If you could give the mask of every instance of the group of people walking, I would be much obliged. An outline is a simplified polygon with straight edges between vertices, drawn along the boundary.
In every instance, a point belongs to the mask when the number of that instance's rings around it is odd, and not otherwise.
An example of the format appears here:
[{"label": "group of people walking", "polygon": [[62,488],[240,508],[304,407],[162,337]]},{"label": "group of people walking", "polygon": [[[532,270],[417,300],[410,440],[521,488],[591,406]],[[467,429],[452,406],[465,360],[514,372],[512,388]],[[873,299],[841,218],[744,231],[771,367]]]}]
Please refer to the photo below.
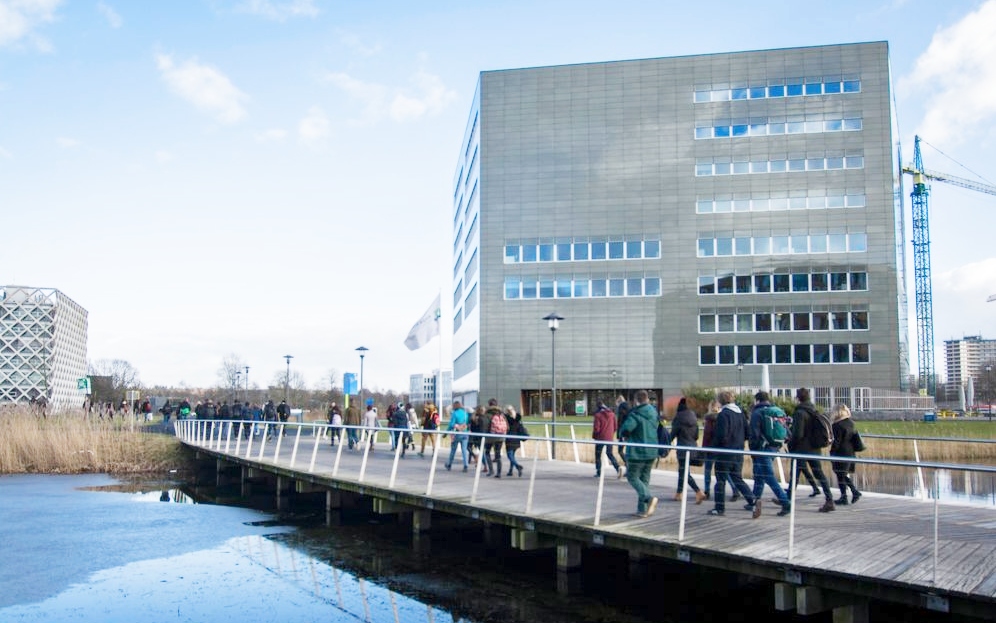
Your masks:
[{"label": "group of people walking", "polygon": [[[625,476],[637,494],[637,516],[647,517],[653,514],[659,501],[650,489],[650,474],[655,463],[666,450],[659,448],[662,426],[669,432],[662,437],[677,444],[678,484],[674,499],[683,500],[685,481],[694,494],[696,505],[712,498],[714,505],[708,514],[721,517],[726,511],[726,485],[733,490],[731,501],[744,500],[744,507],[755,519],[761,515],[762,497],[765,485],[774,493],[772,501],[780,507],[779,517],[791,513],[791,493],[800,475],[806,477],[814,491],[810,497],[825,496],[820,512],[832,512],[836,507],[856,503],[861,495],[852,478],[855,464],[849,461],[832,461],[831,466],[837,478],[840,496],[835,500],[822,466],[822,449],[829,447],[830,456],[853,457],[865,448],[846,405],[837,405],[827,414],[820,412],[812,402],[808,389],[801,388],[796,391],[796,404],[791,417],[773,403],[766,391],[756,392],[752,409],[747,414],[736,404],[734,393],[727,391],[719,392],[704,418],[702,447],[718,451],[680,449],[697,447],[699,434],[698,416],[689,407],[685,398],[680,399],[670,425],[650,402],[648,392],[642,389],[635,394],[635,405],[631,407],[622,396],[618,397],[615,412],[600,402],[595,415],[592,435],[595,440],[595,476],[601,477],[603,451],[620,479]],[[812,459],[799,459],[786,491],[774,474],[773,455],[783,448],[794,454],[813,455]],[[751,454],[753,486],[748,486],[742,475],[745,443],[755,454]],[[685,473],[686,461],[692,465],[703,465],[705,485],[701,490],[693,475]],[[611,450],[618,446],[625,461],[616,460]],[[615,437],[622,445],[611,444]]]}]

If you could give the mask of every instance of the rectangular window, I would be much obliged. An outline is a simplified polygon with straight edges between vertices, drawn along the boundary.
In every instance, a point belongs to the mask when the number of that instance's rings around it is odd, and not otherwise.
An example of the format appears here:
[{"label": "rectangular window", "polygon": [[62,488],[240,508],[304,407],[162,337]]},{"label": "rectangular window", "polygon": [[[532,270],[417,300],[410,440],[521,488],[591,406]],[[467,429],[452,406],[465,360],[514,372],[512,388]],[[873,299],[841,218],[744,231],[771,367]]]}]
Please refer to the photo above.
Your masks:
[{"label": "rectangular window", "polygon": [[868,289],[867,282],[867,273],[863,272],[850,273],[850,289],[853,291],[864,291]]},{"label": "rectangular window", "polygon": [[626,296],[643,296],[643,277],[639,278],[626,278]]},{"label": "rectangular window", "polygon": [[573,257],[575,261],[583,261],[589,259],[589,248],[587,242],[575,242],[573,245]]},{"label": "rectangular window", "polygon": [[844,80],[843,83],[843,93],[853,93],[860,92],[860,80]]},{"label": "rectangular window", "polygon": [[796,312],[792,314],[793,318],[793,330],[798,331],[810,331],[810,318],[809,313]]},{"label": "rectangular window", "polygon": [[841,92],[841,82],[828,82],[824,84],[824,92],[827,94],[836,94]]},{"label": "rectangular window", "polygon": [[761,99],[766,97],[766,91],[765,87],[761,86],[751,86],[748,91],[750,99]]},{"label": "rectangular window", "polygon": [[775,345],[775,364],[792,364],[792,350],[791,345]]},{"label": "rectangular window", "polygon": [[505,298],[511,300],[520,298],[520,282],[518,278],[508,277],[505,281]]},{"label": "rectangular window", "polygon": [[817,331],[825,331],[829,330],[829,316],[827,312],[813,312],[812,317],[812,330]]},{"label": "rectangular window", "polygon": [[719,277],[717,280],[717,294],[733,294],[733,275],[725,275]]},{"label": "rectangular window", "polygon": [[695,176],[709,176],[713,175],[713,165],[710,163],[697,163],[695,166]]},{"label": "rectangular window", "polygon": [[793,84],[788,84],[786,88],[786,92],[787,96],[792,97],[799,96],[803,95],[803,85],[800,83]]},{"label": "rectangular window", "polygon": [[784,85],[772,85],[768,87],[768,97],[773,98],[779,98],[785,96],[785,89]]},{"label": "rectangular window", "polygon": [[716,350],[715,346],[700,346],[700,365],[716,365]]},{"label": "rectangular window", "polygon": [[453,322],[454,330],[453,328],[454,333],[459,330],[462,325],[462,321],[463,317],[462,309],[457,309],[456,313],[454,317]]},{"label": "rectangular window", "polygon": [[829,363],[830,355],[829,344],[813,344],[813,363],[824,364]]},{"label": "rectangular window", "polygon": [[860,343],[856,344],[852,344],[852,363],[869,363],[870,360],[869,355],[869,349],[868,344],[863,344]]},{"label": "rectangular window", "polygon": [[659,296],[661,292],[660,277],[647,277],[644,281],[644,296]]},{"label": "rectangular window", "polygon": [[715,294],[715,278],[712,276],[701,276],[698,278],[699,288],[699,295],[708,295]]},{"label": "rectangular window", "polygon": [[750,345],[737,345],[737,364],[754,364],[754,358],[753,347]]},{"label": "rectangular window", "polygon": [[574,298],[588,298],[590,295],[589,281],[585,280],[574,280]]},{"label": "rectangular window", "polygon": [[751,293],[751,284],[752,280],[750,275],[739,275],[735,277],[736,293],[739,294],[747,294]]},{"label": "rectangular window", "polygon": [[734,247],[734,254],[738,256],[747,256],[751,255],[751,237],[737,237],[733,239]]},{"label": "rectangular window", "polygon": [[810,345],[806,344],[797,344],[793,346],[794,354],[794,363],[811,363],[811,354]]},{"label": "rectangular window", "polygon": [[594,241],[590,243],[591,247],[591,260],[606,260],[606,246],[605,242],[596,242]]},{"label": "rectangular window", "polygon": [[792,292],[805,292],[809,291],[809,274],[805,273],[795,273],[791,275],[792,285]]},{"label": "rectangular window", "polygon": [[844,272],[835,272],[830,274],[830,287],[832,291],[844,291],[848,289],[848,273]]},{"label": "rectangular window", "polygon": [[732,88],[731,91],[731,100],[740,100],[748,98],[748,92],[747,88]]},{"label": "rectangular window", "polygon": [[784,160],[772,160],[769,164],[769,171],[773,173],[778,172],[785,172],[787,169],[787,162]]},{"label": "rectangular window", "polygon": [[773,363],[772,352],[772,345],[757,345],[755,350],[756,352],[756,364],[769,364]]},{"label": "rectangular window", "polygon": [[470,291],[464,301],[464,317],[467,318],[473,311],[476,307],[478,302],[477,285],[475,285]]},{"label": "rectangular window", "polygon": [[642,256],[642,241],[638,240],[628,240],[626,243],[626,259],[640,259]]},{"label": "rectangular window", "polygon": [[624,259],[624,243],[621,241],[610,241],[608,244],[608,255],[609,259]]},{"label": "rectangular window", "polygon": [[850,363],[850,352],[849,345],[845,344],[831,344],[832,360],[833,363]]},{"label": "rectangular window", "polygon": [[548,299],[554,297],[554,281],[551,279],[540,279],[539,286],[539,297],[543,299]]},{"label": "rectangular window", "polygon": [[844,157],[826,157],[826,170],[838,170],[844,168]]},{"label": "rectangular window", "polygon": [[731,314],[719,314],[717,317],[717,332],[733,332],[734,328],[734,316]]},{"label": "rectangular window", "polygon": [[775,274],[773,277],[773,291],[777,293],[790,292],[790,276],[786,274]]},{"label": "rectangular window", "polygon": [[763,274],[754,276],[754,289],[756,293],[770,293],[772,288],[771,275]]},{"label": "rectangular window", "polygon": [[712,333],[716,331],[715,316],[711,314],[704,314],[699,316],[699,333]]},{"label": "rectangular window", "polygon": [[571,261],[572,257],[571,251],[572,243],[558,243],[556,246],[556,261]]},{"label": "rectangular window", "polygon": [[732,238],[723,237],[715,239],[715,251],[717,256],[731,256],[733,253]]},{"label": "rectangular window", "polygon": [[826,273],[811,273],[811,287],[812,291],[828,291],[828,281]]},{"label": "rectangular window", "polygon": [[808,235],[793,235],[791,238],[791,253],[796,254],[805,254],[809,252],[808,245]]},{"label": "rectangular window", "polygon": [[527,263],[536,262],[537,260],[537,248],[535,244],[530,244],[526,245],[522,245],[522,261]]},{"label": "rectangular window", "polygon": [[851,313],[851,330],[866,330],[869,328],[868,321],[868,313],[865,311],[855,311]]},{"label": "rectangular window", "polygon": [[572,294],[572,284],[570,279],[556,279],[556,298],[571,298]]},{"label": "rectangular window", "polygon": [[719,364],[724,365],[730,365],[735,363],[734,356],[735,358],[735,351],[733,345],[721,345],[718,347],[719,353]]},{"label": "rectangular window", "polygon": [[853,233],[848,235],[848,250],[851,252],[867,252],[867,235],[864,233]]},{"label": "rectangular window", "polygon": [[789,236],[772,236],[772,254],[777,255],[782,254],[786,254],[790,253]]},{"label": "rectangular window", "polygon": [[755,331],[762,332],[768,332],[772,330],[772,322],[770,313],[758,313],[754,315],[755,323]]},{"label": "rectangular window", "polygon": [[524,280],[522,283],[522,299],[533,299],[537,298],[537,282],[534,280]]},{"label": "rectangular window", "polygon": [[831,312],[832,330],[848,330],[848,312]]},{"label": "rectangular window", "polygon": [[774,313],[774,318],[775,322],[774,327],[776,331],[791,331],[791,314],[786,312]]},{"label": "rectangular window", "polygon": [[505,250],[504,263],[509,264],[519,263],[520,253],[520,247],[517,245],[506,245]]},{"label": "rectangular window", "polygon": [[624,296],[624,279],[620,278],[610,278],[609,281],[609,297],[620,297]]},{"label": "rectangular window", "polygon": [[660,258],[661,252],[661,244],[659,240],[646,240],[644,243],[644,257],[648,259],[655,259]]},{"label": "rectangular window", "polygon": [[815,235],[810,236],[810,251],[813,253],[825,253],[828,251],[827,240],[827,235]]},{"label": "rectangular window", "polygon": [[844,168],[849,169],[860,169],[864,168],[863,161],[863,156],[846,156],[844,159]]},{"label": "rectangular window", "polygon": [[591,296],[596,298],[600,297],[604,297],[607,295],[606,284],[606,279],[591,279]]},{"label": "rectangular window", "polygon": [[549,262],[553,261],[554,255],[554,245],[551,243],[544,243],[539,245],[539,262]]},{"label": "rectangular window", "polygon": [[753,254],[761,256],[771,254],[771,237],[753,237]]},{"label": "rectangular window", "polygon": [[753,328],[753,314],[736,314],[736,332],[751,332]]}]

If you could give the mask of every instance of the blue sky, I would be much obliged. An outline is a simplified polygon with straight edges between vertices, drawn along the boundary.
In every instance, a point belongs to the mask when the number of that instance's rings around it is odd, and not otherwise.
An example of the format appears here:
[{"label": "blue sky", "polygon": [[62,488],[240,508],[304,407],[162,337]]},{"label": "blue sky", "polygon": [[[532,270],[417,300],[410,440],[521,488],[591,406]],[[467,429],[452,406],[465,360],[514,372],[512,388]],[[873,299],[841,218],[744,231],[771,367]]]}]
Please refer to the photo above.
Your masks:
[{"label": "blue sky", "polygon": [[[412,353],[402,343],[439,290],[449,293],[451,180],[476,80],[481,70],[880,40],[889,41],[904,160],[912,159],[912,136],[919,132],[927,141],[925,167],[971,179],[973,171],[996,181],[996,0],[785,2],[516,1],[504,2],[335,2],[320,0],[86,0],[0,0],[0,283],[59,288],[89,311],[89,359],[127,359],[146,384],[215,386],[222,360],[233,355],[251,367],[250,383],[264,386],[285,370],[285,353],[310,386],[326,386],[328,370],[359,372],[356,347],[366,345],[365,386],[404,390],[410,373],[432,371],[440,362],[440,340]],[[996,197],[935,183],[931,195],[931,230],[937,370],[943,370],[943,340],[978,334],[994,338],[996,279]],[[911,344],[915,347],[915,315],[911,312]]]}]

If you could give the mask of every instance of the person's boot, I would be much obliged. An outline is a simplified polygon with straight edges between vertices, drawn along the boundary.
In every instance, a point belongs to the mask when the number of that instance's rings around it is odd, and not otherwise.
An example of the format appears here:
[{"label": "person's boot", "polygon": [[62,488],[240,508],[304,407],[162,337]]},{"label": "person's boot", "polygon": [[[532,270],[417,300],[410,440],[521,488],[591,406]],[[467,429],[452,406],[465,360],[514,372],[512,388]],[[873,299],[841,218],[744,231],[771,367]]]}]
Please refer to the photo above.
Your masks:
[{"label": "person's boot", "polygon": [[847,489],[845,486],[841,486],[840,489],[841,495],[839,499],[835,500],[836,505],[848,505],[847,493]]},{"label": "person's boot", "polygon": [[852,492],[851,504],[855,504],[858,500],[862,495],[859,490],[852,486],[851,490]]},{"label": "person's boot", "polygon": [[834,502],[832,498],[826,498],[825,504],[818,509],[820,513],[826,513],[831,512],[835,510],[835,506]]},{"label": "person's boot", "polygon": [[500,479],[502,474],[502,461],[499,459],[495,461],[496,465],[495,478],[496,478]]}]

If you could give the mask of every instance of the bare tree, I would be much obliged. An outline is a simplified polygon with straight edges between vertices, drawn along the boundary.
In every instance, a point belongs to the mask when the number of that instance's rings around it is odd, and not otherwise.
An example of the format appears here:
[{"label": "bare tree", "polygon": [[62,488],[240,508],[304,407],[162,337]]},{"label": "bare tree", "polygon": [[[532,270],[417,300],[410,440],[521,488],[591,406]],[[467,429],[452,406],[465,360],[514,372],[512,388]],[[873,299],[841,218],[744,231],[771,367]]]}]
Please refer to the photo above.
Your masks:
[{"label": "bare tree", "polygon": [[340,378],[339,372],[334,368],[330,368],[322,379],[324,384],[320,383],[316,388],[316,392],[325,396],[326,402],[341,402],[343,398],[343,392],[338,382]]},{"label": "bare tree", "polygon": [[288,377],[287,372],[285,371],[275,373],[270,384],[270,396],[276,403],[285,398],[285,382],[288,392],[287,400],[289,405],[296,407],[303,407],[309,404],[309,392],[306,381],[301,373],[296,370],[291,370]]},{"label": "bare tree", "polygon": [[[141,384],[138,371],[128,361],[117,359],[102,359],[94,362],[90,362],[88,366],[90,376],[95,377],[94,400],[112,401],[116,402],[124,398],[126,390],[139,388]],[[105,391],[110,395],[104,396]]]},{"label": "bare tree", "polygon": [[219,381],[219,388],[224,392],[231,392],[238,389],[241,383],[241,376],[246,365],[243,359],[238,355],[231,353],[224,358],[217,372]]}]

